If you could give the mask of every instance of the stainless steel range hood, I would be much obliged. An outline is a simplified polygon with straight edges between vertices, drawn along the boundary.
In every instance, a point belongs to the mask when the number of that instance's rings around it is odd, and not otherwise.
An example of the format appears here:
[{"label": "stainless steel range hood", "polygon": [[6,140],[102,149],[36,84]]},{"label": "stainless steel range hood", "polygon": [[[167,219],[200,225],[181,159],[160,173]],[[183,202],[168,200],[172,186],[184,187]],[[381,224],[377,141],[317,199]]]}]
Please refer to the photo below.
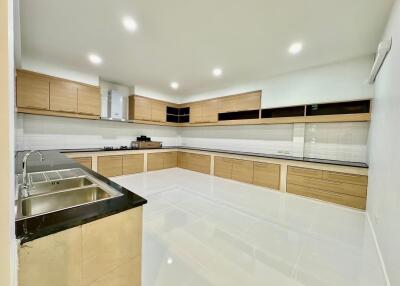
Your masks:
[{"label": "stainless steel range hood", "polygon": [[117,90],[109,89],[103,88],[105,89],[101,89],[102,100],[101,111],[101,119],[105,120],[116,121],[129,121],[128,114],[128,110],[129,106],[128,101],[128,97],[123,95],[122,93]]}]

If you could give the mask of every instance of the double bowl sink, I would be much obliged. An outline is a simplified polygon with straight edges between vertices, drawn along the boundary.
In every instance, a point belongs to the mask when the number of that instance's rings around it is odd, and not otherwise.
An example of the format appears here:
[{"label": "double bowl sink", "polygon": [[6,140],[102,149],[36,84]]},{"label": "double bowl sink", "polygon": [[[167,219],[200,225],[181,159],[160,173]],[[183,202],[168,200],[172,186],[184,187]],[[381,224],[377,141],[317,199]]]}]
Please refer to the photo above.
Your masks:
[{"label": "double bowl sink", "polygon": [[69,169],[63,170],[35,173],[29,174],[29,178],[31,185],[27,197],[21,197],[23,185],[19,183],[17,188],[18,192],[17,207],[17,220],[70,208],[93,203],[121,196],[122,194],[88,174],[81,169]]}]

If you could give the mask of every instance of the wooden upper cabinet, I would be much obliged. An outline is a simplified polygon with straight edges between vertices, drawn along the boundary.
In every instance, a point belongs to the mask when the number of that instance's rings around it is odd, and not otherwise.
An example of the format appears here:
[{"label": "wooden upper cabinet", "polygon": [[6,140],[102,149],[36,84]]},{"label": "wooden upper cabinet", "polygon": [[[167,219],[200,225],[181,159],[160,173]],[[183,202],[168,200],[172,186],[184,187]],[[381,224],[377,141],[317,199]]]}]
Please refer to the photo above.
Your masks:
[{"label": "wooden upper cabinet", "polygon": [[212,100],[208,100],[203,102],[202,107],[202,112],[203,122],[211,123],[218,122],[218,116],[220,100],[218,99],[214,99]]},{"label": "wooden upper cabinet", "polygon": [[58,80],[52,80],[50,83],[50,110],[55,111],[68,112],[72,112],[76,113],[78,108],[77,109],[78,103],[78,85],[74,83],[66,81]]},{"label": "wooden upper cabinet", "polygon": [[194,104],[190,104],[190,123],[202,123],[203,118],[202,113],[202,104],[200,103],[192,103]]},{"label": "wooden upper cabinet", "polygon": [[77,112],[83,114],[94,115],[99,116],[101,111],[101,101],[100,92],[99,88],[81,85],[79,86],[78,87],[78,95]]},{"label": "wooden upper cabinet", "polygon": [[140,120],[151,121],[152,114],[151,113],[151,99],[150,99],[143,97],[138,96],[134,96],[134,119],[136,120]]},{"label": "wooden upper cabinet", "polygon": [[151,121],[158,122],[166,122],[166,112],[167,104],[163,102],[155,100],[151,100]]},{"label": "wooden upper cabinet", "polygon": [[244,94],[229,96],[222,98],[221,97],[221,102],[219,110],[220,113],[232,112],[252,110],[257,110],[261,108],[261,93],[262,92],[258,91],[256,92],[248,93]]},{"label": "wooden upper cabinet", "polygon": [[32,108],[36,109],[49,110],[50,101],[49,97],[50,93],[50,80],[44,77],[37,76],[32,74],[21,71],[17,71],[16,87],[16,91],[17,97],[16,99],[17,107],[26,108]]},{"label": "wooden upper cabinet", "polygon": [[208,100],[200,102],[197,102],[190,104],[190,123],[213,123],[218,121],[218,115],[220,99],[214,99],[212,100]]}]

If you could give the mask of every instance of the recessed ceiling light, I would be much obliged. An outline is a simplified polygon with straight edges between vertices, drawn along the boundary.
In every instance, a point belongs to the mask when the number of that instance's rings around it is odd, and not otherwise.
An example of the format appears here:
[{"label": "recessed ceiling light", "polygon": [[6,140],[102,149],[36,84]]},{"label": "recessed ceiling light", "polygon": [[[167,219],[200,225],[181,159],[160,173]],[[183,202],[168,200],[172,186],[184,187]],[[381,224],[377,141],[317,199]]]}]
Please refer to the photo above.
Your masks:
[{"label": "recessed ceiling light", "polygon": [[172,89],[176,89],[175,90],[179,88],[179,83],[175,82],[172,82],[170,85]]},{"label": "recessed ceiling light", "polygon": [[297,54],[302,51],[303,47],[303,44],[299,42],[298,42],[291,44],[288,50],[289,53],[292,54]]},{"label": "recessed ceiling light", "polygon": [[170,256],[167,260],[167,264],[172,264],[173,262],[173,260]]},{"label": "recessed ceiling light", "polygon": [[103,60],[102,59],[101,57],[95,54],[89,54],[88,59],[89,57],[89,59],[92,63],[97,65],[101,64]]},{"label": "recessed ceiling light", "polygon": [[214,68],[212,73],[213,73],[214,76],[217,77],[221,76],[223,72],[221,68]]},{"label": "recessed ceiling light", "polygon": [[125,29],[131,32],[133,32],[137,29],[137,25],[136,21],[132,18],[128,16],[127,16],[122,19],[123,26],[124,24]]}]

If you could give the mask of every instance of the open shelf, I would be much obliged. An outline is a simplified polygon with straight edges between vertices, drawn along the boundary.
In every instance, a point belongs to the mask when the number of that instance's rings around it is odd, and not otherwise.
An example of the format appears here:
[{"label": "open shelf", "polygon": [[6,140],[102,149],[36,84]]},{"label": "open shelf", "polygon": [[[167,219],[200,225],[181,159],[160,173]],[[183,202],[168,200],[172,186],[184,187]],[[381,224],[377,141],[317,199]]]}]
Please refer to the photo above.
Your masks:
[{"label": "open shelf", "polygon": [[295,106],[278,108],[264,109],[262,109],[261,114],[261,118],[272,118],[291,117],[295,117],[304,116],[305,111],[305,107],[304,105],[302,106]]},{"label": "open shelf", "polygon": [[342,102],[338,103],[316,104],[306,106],[306,116],[314,116],[331,115],[354,114],[362,114],[370,112],[370,100],[364,100],[360,101]]}]

